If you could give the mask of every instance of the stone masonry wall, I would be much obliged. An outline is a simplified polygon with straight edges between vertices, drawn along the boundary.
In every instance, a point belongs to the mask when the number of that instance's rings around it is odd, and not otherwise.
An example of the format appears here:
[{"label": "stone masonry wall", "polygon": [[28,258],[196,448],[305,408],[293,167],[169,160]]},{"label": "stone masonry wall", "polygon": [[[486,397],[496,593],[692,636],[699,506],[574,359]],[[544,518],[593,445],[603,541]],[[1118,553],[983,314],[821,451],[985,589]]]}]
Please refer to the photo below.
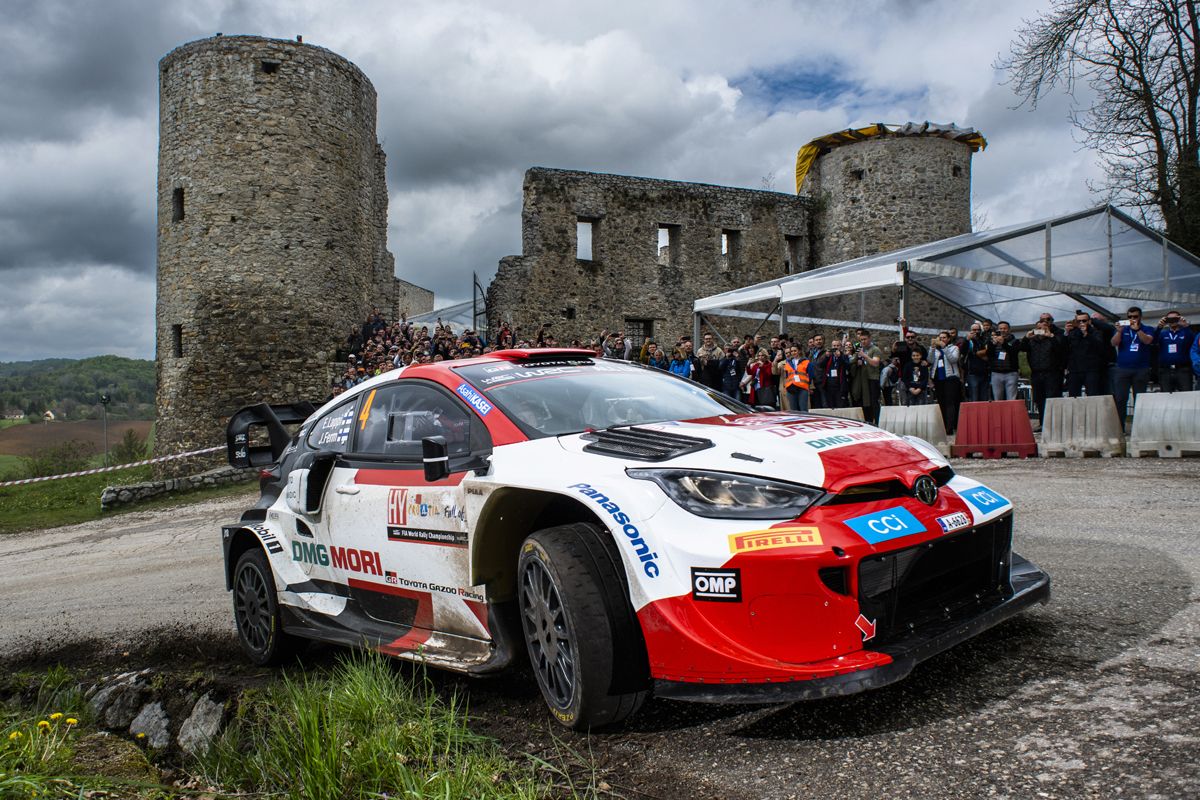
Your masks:
[{"label": "stone masonry wall", "polygon": [[227,416],[248,403],[323,399],[328,392],[327,362],[347,324],[360,321],[370,305],[393,309],[397,300],[392,258],[386,249],[387,199],[383,154],[375,138],[376,93],[368,80],[355,65],[326,49],[289,41],[242,36],[209,38],[180,46],[160,61],[160,142],[158,172],[157,424],[156,453],[163,454],[223,443]]},{"label": "stone masonry wall", "polygon": [[406,281],[397,278],[398,300],[393,312],[394,316],[388,319],[400,319],[401,315],[406,315],[410,318],[417,315],[434,311],[434,292]]},{"label": "stone masonry wall", "polygon": [[[821,210],[815,219],[815,257],[818,267],[954,236],[971,231],[971,149],[967,144],[937,137],[900,136],[877,138],[835,148],[817,159],[801,188],[804,196],[812,197]],[[865,319],[889,323],[898,316],[899,290],[879,290],[868,293],[861,304],[859,294],[798,304],[788,308],[792,314],[857,321],[865,308]],[[960,312],[915,289],[910,289],[907,317],[911,324],[930,327],[961,326],[967,321]],[[892,337],[879,337],[878,342],[890,345]]]},{"label": "stone masonry wall", "polygon": [[[605,174],[534,168],[525,175],[522,223],[523,255],[504,258],[488,291],[488,314],[493,330],[506,321],[515,325],[519,336],[532,338],[541,324],[547,321],[560,344],[592,338],[602,329],[630,329],[632,320],[651,321],[653,336],[673,341],[677,334],[691,331],[693,299],[806,269],[810,221],[809,201],[790,194]],[[592,223],[592,258],[577,258],[577,225],[581,220]],[[670,253],[659,254],[659,228],[669,225]],[[727,233],[728,253],[722,254],[722,233]]]}]

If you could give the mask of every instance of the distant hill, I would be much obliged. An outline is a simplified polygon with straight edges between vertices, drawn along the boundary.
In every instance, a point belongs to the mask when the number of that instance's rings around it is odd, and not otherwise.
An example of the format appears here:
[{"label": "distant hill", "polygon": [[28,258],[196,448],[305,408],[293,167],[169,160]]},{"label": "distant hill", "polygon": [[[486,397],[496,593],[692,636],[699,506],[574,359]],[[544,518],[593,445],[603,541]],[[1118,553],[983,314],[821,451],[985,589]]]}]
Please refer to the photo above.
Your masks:
[{"label": "distant hill", "polygon": [[106,355],[82,359],[51,359],[21,362],[0,362],[0,414],[7,416],[23,412],[28,416],[38,418],[48,409],[58,418],[70,420],[96,419],[101,416],[100,395],[106,392],[112,398],[108,410],[110,419],[153,419],[156,381],[155,362]]}]

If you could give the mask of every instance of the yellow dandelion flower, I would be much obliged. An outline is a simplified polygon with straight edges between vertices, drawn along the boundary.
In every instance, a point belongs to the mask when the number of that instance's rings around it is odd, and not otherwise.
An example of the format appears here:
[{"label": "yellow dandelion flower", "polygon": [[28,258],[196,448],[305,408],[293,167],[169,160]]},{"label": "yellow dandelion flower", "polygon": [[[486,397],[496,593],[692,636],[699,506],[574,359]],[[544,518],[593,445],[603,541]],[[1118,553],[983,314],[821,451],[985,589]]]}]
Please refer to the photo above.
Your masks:
[{"label": "yellow dandelion flower", "polygon": [[56,712],[51,714],[49,718],[52,721],[56,721],[62,718],[64,714],[60,712]]},{"label": "yellow dandelion flower", "polygon": [[45,720],[40,720],[37,724],[38,729],[43,730],[49,729],[51,726],[49,721]]},{"label": "yellow dandelion flower", "polygon": [[68,717],[65,722],[68,726],[72,726],[78,724],[78,720],[72,717]]},{"label": "yellow dandelion flower", "polygon": [[140,732],[136,734],[136,738],[139,739],[144,739],[146,735],[145,733]]},{"label": "yellow dandelion flower", "polygon": [[8,738],[10,741],[14,741],[22,737],[23,734],[19,731],[14,731],[9,734]]}]

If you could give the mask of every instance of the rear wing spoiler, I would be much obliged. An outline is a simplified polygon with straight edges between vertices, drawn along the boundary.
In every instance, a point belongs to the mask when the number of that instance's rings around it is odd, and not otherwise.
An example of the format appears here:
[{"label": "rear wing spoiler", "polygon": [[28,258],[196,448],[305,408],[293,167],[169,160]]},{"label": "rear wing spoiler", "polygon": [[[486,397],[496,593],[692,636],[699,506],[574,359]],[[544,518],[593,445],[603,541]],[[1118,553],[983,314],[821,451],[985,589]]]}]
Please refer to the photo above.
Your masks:
[{"label": "rear wing spoiler", "polygon": [[[303,422],[317,410],[311,402],[303,401],[292,404],[271,405],[263,403],[243,408],[231,416],[227,425],[227,454],[230,465],[236,468],[269,466],[277,462],[293,436],[284,425],[295,425]],[[266,428],[270,445],[251,445],[251,434],[255,428]]]}]

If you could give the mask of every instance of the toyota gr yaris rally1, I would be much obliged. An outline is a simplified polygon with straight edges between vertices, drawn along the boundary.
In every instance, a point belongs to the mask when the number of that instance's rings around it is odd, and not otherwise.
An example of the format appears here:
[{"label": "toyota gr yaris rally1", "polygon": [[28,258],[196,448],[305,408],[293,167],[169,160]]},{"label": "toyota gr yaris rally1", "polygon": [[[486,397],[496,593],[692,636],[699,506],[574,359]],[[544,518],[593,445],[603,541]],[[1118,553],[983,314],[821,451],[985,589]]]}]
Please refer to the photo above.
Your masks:
[{"label": "toyota gr yaris rally1", "polygon": [[1049,597],[1049,576],[1012,551],[1012,503],[998,492],[955,472],[933,447],[856,421],[812,414],[761,413],[689,381],[659,371],[570,350],[509,350],[469,360],[414,366],[375,377],[314,411],[309,404],[252,406],[235,413],[228,426],[230,463],[262,468],[260,503],[222,530],[228,581],[241,645],[255,663],[279,662],[306,638],[355,645],[469,674],[490,674],[527,655],[546,704],[562,724],[581,729],[620,721],[636,711],[648,695],[712,702],[775,702],[858,692],[899,680],[919,662]]}]

